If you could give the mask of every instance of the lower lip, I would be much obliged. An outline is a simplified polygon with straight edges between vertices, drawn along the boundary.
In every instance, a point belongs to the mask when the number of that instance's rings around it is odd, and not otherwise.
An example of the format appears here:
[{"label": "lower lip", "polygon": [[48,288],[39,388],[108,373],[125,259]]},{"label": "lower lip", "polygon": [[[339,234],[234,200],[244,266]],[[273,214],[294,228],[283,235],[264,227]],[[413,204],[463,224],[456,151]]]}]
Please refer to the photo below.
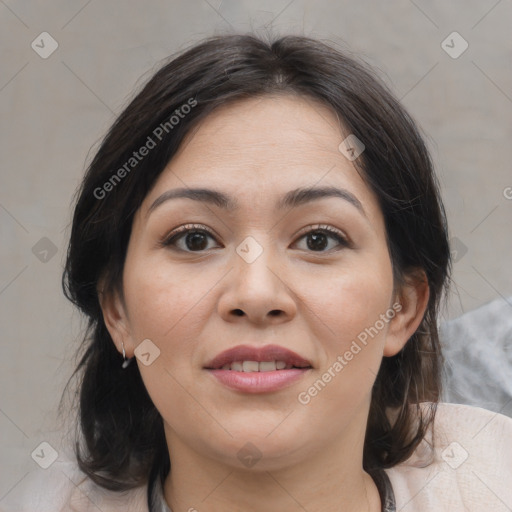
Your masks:
[{"label": "lower lip", "polygon": [[303,377],[310,368],[300,369],[295,369],[268,371],[269,372],[245,372],[229,370],[208,370],[216,379],[229,388],[246,393],[263,393],[275,391],[288,387]]}]

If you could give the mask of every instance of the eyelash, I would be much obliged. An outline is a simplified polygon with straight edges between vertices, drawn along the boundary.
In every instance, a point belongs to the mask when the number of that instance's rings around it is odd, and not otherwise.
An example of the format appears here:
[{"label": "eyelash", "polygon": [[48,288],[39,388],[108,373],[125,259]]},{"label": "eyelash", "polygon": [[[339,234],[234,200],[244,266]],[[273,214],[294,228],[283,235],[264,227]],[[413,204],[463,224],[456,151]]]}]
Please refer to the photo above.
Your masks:
[{"label": "eyelash", "polygon": [[[174,246],[173,249],[183,252],[190,253],[198,253],[205,252],[208,250],[198,251],[192,251],[180,249],[175,246],[177,240],[178,240],[188,233],[199,232],[205,233],[215,239],[215,236],[209,229],[202,225],[194,224],[189,224],[180,227],[172,232],[160,243],[161,246],[166,247]],[[341,247],[351,247],[350,243],[341,232],[327,225],[316,225],[318,226],[306,228],[300,232],[298,240],[312,233],[323,233],[328,235],[335,239]],[[310,252],[321,254],[331,252],[332,250],[326,251],[312,251]]]}]

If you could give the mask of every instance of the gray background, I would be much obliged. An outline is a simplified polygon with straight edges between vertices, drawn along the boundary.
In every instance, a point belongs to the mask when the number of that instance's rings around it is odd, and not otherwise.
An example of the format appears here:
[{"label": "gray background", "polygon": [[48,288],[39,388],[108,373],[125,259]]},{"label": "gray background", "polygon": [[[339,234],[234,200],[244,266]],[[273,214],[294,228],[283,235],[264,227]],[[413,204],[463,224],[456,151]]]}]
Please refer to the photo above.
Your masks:
[{"label": "gray background", "polygon": [[[270,25],[274,34],[297,33],[334,41],[347,46],[375,67],[424,130],[438,172],[449,221],[450,235],[456,254],[452,289],[442,321],[452,319],[494,300],[501,304],[500,315],[511,316],[512,270],[510,266],[512,206],[512,175],[509,168],[512,160],[512,84],[510,42],[511,0],[450,1],[308,1],[304,0],[252,1],[221,0],[123,1],[57,1],[37,2],[0,0],[1,71],[0,76],[1,144],[0,229],[0,317],[2,348],[0,379],[0,502],[36,466],[30,455],[43,440],[57,447],[63,435],[54,413],[64,385],[72,371],[72,359],[84,324],[61,293],[60,281],[69,229],[72,196],[97,144],[126,102],[168,55],[214,33],[262,31]],[[455,30],[469,43],[468,49],[457,58],[450,57],[441,44]],[[40,33],[47,32],[59,43],[56,51],[44,60],[30,45],[34,41],[42,47]],[[446,41],[455,52],[462,47],[457,39]]]}]

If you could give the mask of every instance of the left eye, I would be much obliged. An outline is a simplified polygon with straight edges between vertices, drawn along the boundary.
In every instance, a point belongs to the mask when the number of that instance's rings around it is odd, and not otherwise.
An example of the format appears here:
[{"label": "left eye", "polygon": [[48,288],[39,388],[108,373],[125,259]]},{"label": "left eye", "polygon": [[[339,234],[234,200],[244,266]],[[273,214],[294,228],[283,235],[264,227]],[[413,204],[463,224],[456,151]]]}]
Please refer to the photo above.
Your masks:
[{"label": "left eye", "polygon": [[338,231],[328,226],[318,227],[310,230],[303,234],[298,240],[305,238],[307,241],[306,245],[308,249],[314,252],[329,252],[324,250],[328,244],[329,239],[334,240],[337,246],[348,247],[349,243],[345,237]]}]

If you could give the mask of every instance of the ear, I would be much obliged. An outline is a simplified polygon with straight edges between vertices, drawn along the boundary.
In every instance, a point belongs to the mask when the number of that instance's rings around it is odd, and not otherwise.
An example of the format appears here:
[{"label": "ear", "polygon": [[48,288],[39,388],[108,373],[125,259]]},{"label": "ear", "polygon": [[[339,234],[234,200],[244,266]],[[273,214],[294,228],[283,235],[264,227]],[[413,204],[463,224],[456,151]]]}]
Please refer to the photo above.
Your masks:
[{"label": "ear", "polygon": [[396,295],[394,304],[399,303],[401,307],[392,308],[397,312],[389,324],[383,355],[389,357],[396,355],[404,346],[417,329],[423,319],[428,303],[430,294],[427,278],[423,269],[419,269],[412,272],[407,276],[403,285]]},{"label": "ear", "polygon": [[132,346],[128,318],[126,311],[126,307],[122,299],[118,290],[107,290],[104,285],[104,281],[100,280],[97,287],[98,298],[102,311],[105,324],[118,351],[122,354],[123,344],[125,349],[126,357],[129,358],[133,356],[134,347]]}]

